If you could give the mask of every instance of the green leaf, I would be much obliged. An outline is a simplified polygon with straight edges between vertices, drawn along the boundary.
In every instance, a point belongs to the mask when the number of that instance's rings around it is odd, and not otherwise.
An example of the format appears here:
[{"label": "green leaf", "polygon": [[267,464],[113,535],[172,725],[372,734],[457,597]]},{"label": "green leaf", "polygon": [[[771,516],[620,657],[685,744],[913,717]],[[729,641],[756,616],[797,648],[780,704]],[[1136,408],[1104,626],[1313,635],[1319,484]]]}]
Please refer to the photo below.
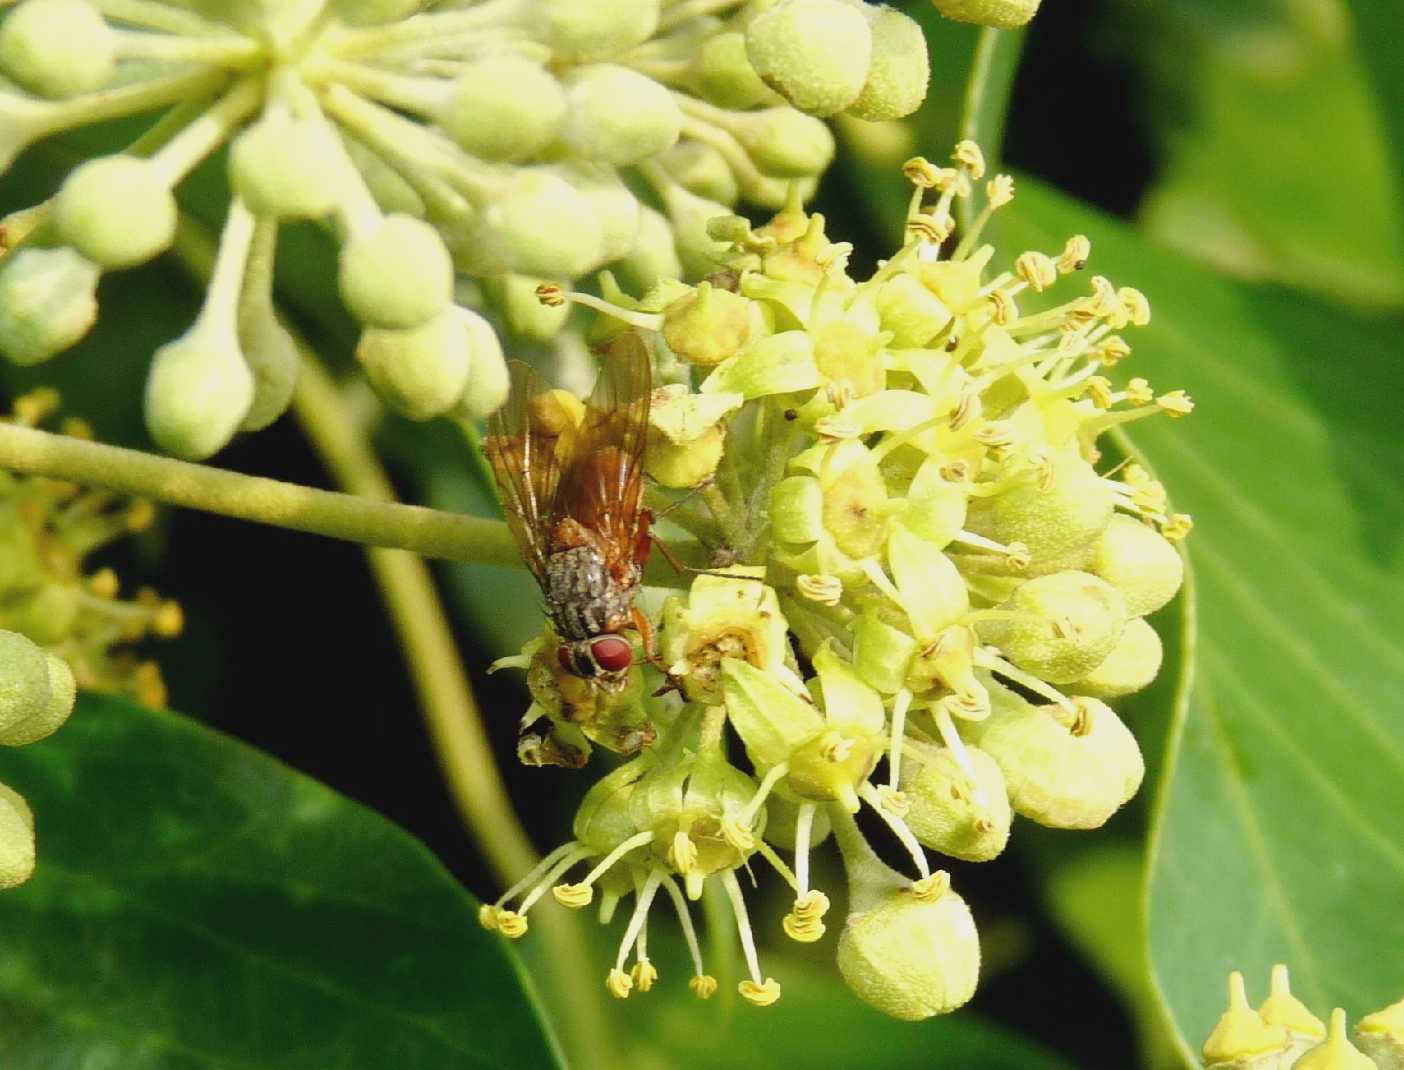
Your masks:
[{"label": "green leaf", "polygon": [[1355,34],[1342,3],[1263,0],[1230,4],[1197,0],[1170,5],[1125,0],[1114,17],[1122,49],[1138,52],[1155,85],[1147,120],[1160,149],[1160,168],[1142,209],[1143,223],[1159,240],[1242,278],[1286,283],[1365,307],[1404,306],[1404,213],[1400,207],[1400,174],[1390,146],[1387,103],[1377,97],[1361,52],[1383,46],[1393,67],[1398,70],[1398,3],[1360,4],[1388,10],[1392,31]]},{"label": "green leaf", "polygon": [[1146,291],[1154,307],[1153,325],[1130,336],[1136,350],[1128,374],[1145,375],[1163,389],[1186,386],[1199,406],[1186,422],[1155,419],[1137,427],[1135,437],[1169,487],[1175,508],[1195,513],[1197,525],[1186,546],[1193,566],[1181,660],[1164,671],[1180,674],[1181,702],[1163,711],[1169,740],[1154,829],[1149,890],[1149,937],[1154,977],[1180,1033],[1183,1054],[1197,1048],[1222,1010],[1222,978],[1241,968],[1260,997],[1273,962],[1290,964],[1297,993],[1320,1014],[1339,1004],[1355,1017],[1399,998],[1398,956],[1384,951],[1404,946],[1404,854],[1398,823],[1404,806],[1404,649],[1404,450],[1397,410],[1404,383],[1395,324],[1349,315],[1297,294],[1229,282],[1151,245],[1116,223],[1027,181],[1003,229],[1005,256],[1027,247],[1056,249],[1065,235],[1081,231],[1093,239],[1093,269]]},{"label": "green leaf", "polygon": [[[6,1070],[107,1066],[124,1070],[325,1070],[330,1067],[546,1067],[558,1065],[554,1043],[537,1016],[522,973],[500,940],[479,927],[474,902],[421,844],[381,817],[272,759],[174,714],[153,714],[117,700],[87,697],[61,732],[37,745],[0,754],[0,779],[25,795],[35,812],[40,844],[39,870],[31,883],[0,898],[0,1046]],[[289,710],[289,716],[326,715],[331,732],[351,729],[347,714]]]}]

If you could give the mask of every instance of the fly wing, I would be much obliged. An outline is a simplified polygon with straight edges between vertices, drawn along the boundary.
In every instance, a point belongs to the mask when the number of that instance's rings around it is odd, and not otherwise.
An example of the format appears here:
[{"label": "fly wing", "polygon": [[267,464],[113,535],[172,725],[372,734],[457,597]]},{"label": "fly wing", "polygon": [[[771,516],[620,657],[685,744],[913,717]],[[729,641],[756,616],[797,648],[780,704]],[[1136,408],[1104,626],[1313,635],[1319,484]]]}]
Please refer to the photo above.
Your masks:
[{"label": "fly wing", "polygon": [[539,582],[543,581],[562,473],[569,464],[574,435],[564,441],[558,428],[543,419],[541,409],[531,403],[543,393],[543,384],[533,368],[521,361],[509,361],[511,388],[508,402],[491,417],[484,447],[496,477],[505,517],[523,558]]},{"label": "fly wing", "polygon": [[651,360],[642,337],[630,331],[609,345],[569,462],[563,474],[558,493],[558,516],[570,516],[601,535],[608,546],[627,558],[632,554],[637,532],[644,473],[644,458],[651,390]]}]

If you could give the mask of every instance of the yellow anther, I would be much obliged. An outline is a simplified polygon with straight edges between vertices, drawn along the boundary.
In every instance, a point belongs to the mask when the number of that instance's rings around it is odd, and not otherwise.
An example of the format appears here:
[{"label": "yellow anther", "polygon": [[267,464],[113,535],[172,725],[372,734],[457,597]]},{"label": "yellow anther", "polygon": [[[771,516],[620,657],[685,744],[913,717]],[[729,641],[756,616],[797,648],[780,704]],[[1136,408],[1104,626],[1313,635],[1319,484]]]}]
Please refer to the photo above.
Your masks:
[{"label": "yellow anther", "polygon": [[906,815],[910,808],[910,802],[905,794],[889,785],[883,785],[877,788],[878,803],[882,809],[896,816],[901,817]]},{"label": "yellow anther", "polygon": [[156,612],[152,621],[152,629],[159,636],[167,638],[178,636],[183,630],[184,622],[183,611],[178,602],[168,601],[162,604]]},{"label": "yellow anther", "polygon": [[529,924],[526,916],[515,911],[504,909],[498,909],[496,917],[498,930],[506,937],[514,940],[523,936],[528,930]]},{"label": "yellow anther", "polygon": [[720,823],[720,828],[723,838],[729,845],[742,852],[748,852],[755,849],[755,837],[751,827],[734,817],[725,817]]},{"label": "yellow anther", "polygon": [[99,598],[108,599],[115,598],[120,589],[120,584],[117,574],[110,568],[103,568],[89,578],[88,583],[90,592]]},{"label": "yellow anther", "polygon": [[544,282],[536,288],[535,294],[539,302],[544,306],[553,308],[560,307],[566,303],[566,297],[564,289],[559,283],[549,282]]},{"label": "yellow anther", "polygon": [[131,503],[123,519],[124,526],[129,532],[138,533],[148,530],[154,522],[156,515],[155,505],[147,499],[139,499]]},{"label": "yellow anther", "polygon": [[666,854],[667,860],[674,870],[681,876],[686,876],[693,871],[697,863],[699,854],[698,849],[686,832],[679,830],[675,834]]},{"label": "yellow anther", "polygon": [[1012,176],[1001,173],[994,176],[986,186],[986,194],[990,207],[996,209],[1011,203],[1015,194],[1015,188]]},{"label": "yellow anther", "polygon": [[920,901],[925,902],[935,902],[944,896],[950,889],[950,877],[946,871],[941,870],[912,883],[910,890],[912,895]]},{"label": "yellow anther", "polygon": [[640,992],[649,992],[660,975],[649,959],[642,959],[636,963],[632,969],[631,974],[633,985]]},{"label": "yellow anther", "polygon": [[802,574],[797,577],[796,588],[803,597],[827,606],[839,605],[843,594],[843,585],[841,580],[834,576]]},{"label": "yellow anther", "polygon": [[1065,274],[1084,269],[1091,255],[1090,240],[1084,235],[1075,235],[1067,240],[1062,253],[1057,261],[1057,266],[1060,273]]},{"label": "yellow anther", "polygon": [[1193,527],[1193,518],[1188,514],[1179,513],[1170,517],[1160,526],[1161,534],[1170,541],[1180,541],[1189,535]]},{"label": "yellow anther", "polygon": [[1156,404],[1171,417],[1178,417],[1187,415],[1193,411],[1194,403],[1184,390],[1175,390],[1156,398]]},{"label": "yellow anther", "polygon": [[1086,394],[1096,407],[1100,409],[1109,409],[1114,402],[1111,382],[1104,376],[1092,376],[1085,383]]},{"label": "yellow anther", "polygon": [[1130,346],[1118,335],[1112,335],[1103,340],[1096,352],[1100,363],[1107,368],[1112,367],[1130,355],[1132,351]]},{"label": "yellow anther", "polygon": [[916,156],[906,161],[902,166],[903,174],[915,185],[922,188],[932,188],[937,185],[939,170],[924,157]]},{"label": "yellow anther", "polygon": [[698,974],[689,979],[689,988],[700,999],[708,999],[717,991],[718,983],[716,979],[710,975]]},{"label": "yellow anther", "polygon": [[955,147],[952,158],[969,172],[971,179],[978,181],[983,178],[986,171],[986,162],[982,151],[977,143],[971,140],[962,140]]},{"label": "yellow anther", "polygon": [[1105,276],[1095,276],[1092,281],[1092,294],[1090,311],[1096,318],[1104,318],[1111,317],[1121,314],[1123,310],[1115,288],[1111,282]]},{"label": "yellow anther", "polygon": [[813,943],[822,938],[826,931],[826,927],[819,919],[801,918],[792,913],[786,915],[782,921],[782,929],[789,938],[799,943]]},{"label": "yellow anther", "polygon": [[616,968],[610,970],[606,980],[606,988],[616,999],[627,999],[634,986],[633,978],[621,969]]},{"label": "yellow anther", "polygon": [[484,903],[480,907],[478,915],[478,919],[483,928],[490,930],[494,930],[498,928],[498,908],[491,904]]},{"label": "yellow anther", "polygon": [[1018,317],[1018,309],[1013,296],[1003,289],[996,289],[990,293],[989,300],[993,307],[992,315],[995,323],[1002,326],[1007,325]]},{"label": "yellow anther", "polygon": [[1056,283],[1058,278],[1057,266],[1053,259],[1042,252],[1028,251],[1018,257],[1015,263],[1015,273],[1036,292],[1041,292]]},{"label": "yellow anther", "polygon": [[1148,300],[1142,292],[1130,287],[1123,287],[1118,292],[1118,297],[1127,317],[1133,326],[1147,326],[1151,319],[1151,310]]},{"label": "yellow anther", "polygon": [[592,902],[594,893],[593,886],[582,883],[565,883],[557,885],[552,888],[553,897],[562,905],[572,909],[580,909],[586,907]]},{"label": "yellow anther", "polygon": [[1134,403],[1141,404],[1150,403],[1154,397],[1154,393],[1150,383],[1144,378],[1138,377],[1130,380],[1127,385],[1126,392],[1126,399]]},{"label": "yellow anther", "polygon": [[764,1007],[772,1005],[780,998],[781,992],[779,984],[772,978],[766,978],[764,982],[759,984],[751,980],[742,981],[738,986],[738,990],[741,996],[749,1002],[758,1007]]}]

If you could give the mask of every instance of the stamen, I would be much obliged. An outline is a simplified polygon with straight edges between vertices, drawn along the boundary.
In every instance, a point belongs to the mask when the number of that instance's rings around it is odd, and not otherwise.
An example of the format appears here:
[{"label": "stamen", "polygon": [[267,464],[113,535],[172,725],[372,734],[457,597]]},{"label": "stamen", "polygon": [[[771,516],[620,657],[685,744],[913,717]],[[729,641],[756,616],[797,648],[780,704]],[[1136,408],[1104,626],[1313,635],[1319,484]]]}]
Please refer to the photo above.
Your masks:
[{"label": "stamen", "polygon": [[583,881],[574,884],[558,886],[552,890],[555,898],[564,905],[575,908],[587,906],[593,900],[593,884],[619,861],[632,850],[650,843],[654,837],[652,831],[643,831],[625,840],[618,845],[599,863],[590,872]]},{"label": "stamen", "polygon": [[903,686],[894,697],[889,752],[889,786],[893,792],[898,791],[901,755],[901,743],[905,734],[906,715],[913,697],[912,692]]},{"label": "stamen", "polygon": [[662,880],[662,873],[656,868],[652,868],[637,892],[635,907],[620,945],[614,969],[621,972],[630,952],[642,933],[652,901]]},{"label": "stamen", "polygon": [[869,781],[864,781],[858,788],[859,797],[866,801],[896,836],[913,861],[922,878],[929,877],[929,869],[924,852],[912,831],[903,820],[883,807],[881,797],[877,789]]},{"label": "stamen", "polygon": [[589,849],[577,844],[574,849],[561,857],[523,900],[517,909],[519,913],[525,915],[547,890],[566,872],[589,855]]},{"label": "stamen", "polygon": [[751,978],[738,984],[738,991],[747,1001],[757,1006],[767,1006],[773,1004],[780,996],[780,986],[773,978],[762,978],[754,940],[742,892],[733,870],[727,870],[721,874],[721,880],[730,901],[744,955]]},{"label": "stamen", "polygon": [[670,876],[663,874],[661,878],[661,884],[667,892],[674,906],[694,968],[694,981],[706,976],[700,946],[685,898],[676,883]]}]

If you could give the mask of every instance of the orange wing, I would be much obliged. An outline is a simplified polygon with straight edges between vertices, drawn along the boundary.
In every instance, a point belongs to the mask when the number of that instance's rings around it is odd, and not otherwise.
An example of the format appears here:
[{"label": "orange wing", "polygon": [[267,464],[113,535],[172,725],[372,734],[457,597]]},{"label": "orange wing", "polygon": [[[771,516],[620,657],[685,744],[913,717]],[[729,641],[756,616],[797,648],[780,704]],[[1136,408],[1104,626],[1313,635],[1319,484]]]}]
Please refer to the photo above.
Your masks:
[{"label": "orange wing", "polygon": [[484,447],[495,474],[507,522],[527,566],[540,582],[544,577],[550,539],[555,522],[562,472],[572,458],[576,434],[563,441],[559,428],[548,426],[531,402],[543,392],[543,384],[534,369],[520,361],[509,361],[511,387],[508,402],[490,419]]},{"label": "orange wing", "polygon": [[551,520],[570,517],[598,534],[624,560],[632,560],[638,530],[651,388],[651,360],[642,337],[630,331],[610,343],[582,423],[561,476]]}]

